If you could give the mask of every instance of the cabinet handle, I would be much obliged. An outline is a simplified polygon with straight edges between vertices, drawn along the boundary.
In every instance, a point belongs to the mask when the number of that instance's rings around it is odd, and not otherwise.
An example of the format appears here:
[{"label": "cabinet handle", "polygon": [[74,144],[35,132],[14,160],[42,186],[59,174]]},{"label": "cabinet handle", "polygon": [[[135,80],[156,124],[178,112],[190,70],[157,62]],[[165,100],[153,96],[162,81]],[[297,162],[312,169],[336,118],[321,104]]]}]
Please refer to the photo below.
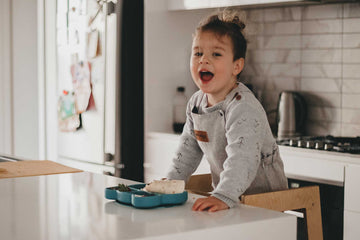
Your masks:
[{"label": "cabinet handle", "polygon": [[108,171],[103,171],[103,174],[106,175],[110,176],[114,176],[114,174]]}]

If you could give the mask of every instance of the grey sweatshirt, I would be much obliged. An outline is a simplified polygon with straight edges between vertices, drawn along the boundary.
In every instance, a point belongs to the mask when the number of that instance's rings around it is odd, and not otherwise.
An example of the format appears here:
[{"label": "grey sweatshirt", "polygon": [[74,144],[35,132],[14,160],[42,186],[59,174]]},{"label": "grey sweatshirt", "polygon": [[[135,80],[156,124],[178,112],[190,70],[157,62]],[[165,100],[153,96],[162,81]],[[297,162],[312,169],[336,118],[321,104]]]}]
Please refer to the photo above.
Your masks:
[{"label": "grey sweatshirt", "polygon": [[[194,94],[188,102],[186,114],[187,118],[176,155],[173,160],[173,163],[168,173],[167,178],[172,179],[181,179],[186,181],[197,168],[204,154],[210,165],[212,177],[212,184],[214,188],[212,195],[226,203],[230,207],[235,206],[240,195],[280,190],[287,189],[287,180],[284,173],[283,164],[279,154],[278,148],[268,123],[266,114],[262,106],[247,87],[240,83],[237,88],[233,89],[227,96],[225,100],[211,107],[207,107],[207,96],[200,90]],[[201,115],[217,111],[224,114],[222,121],[224,129],[220,130],[210,128],[209,135],[211,136],[209,143],[198,141],[194,133],[194,125],[197,126],[194,122],[194,107],[196,107],[197,113]]]}]

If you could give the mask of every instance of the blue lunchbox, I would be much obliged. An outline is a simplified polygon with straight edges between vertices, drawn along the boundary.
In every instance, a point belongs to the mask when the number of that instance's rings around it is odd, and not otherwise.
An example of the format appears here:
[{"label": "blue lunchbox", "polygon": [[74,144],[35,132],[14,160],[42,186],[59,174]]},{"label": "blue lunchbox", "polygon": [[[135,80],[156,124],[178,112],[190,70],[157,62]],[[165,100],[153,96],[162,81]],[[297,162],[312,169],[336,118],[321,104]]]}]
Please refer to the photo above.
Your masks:
[{"label": "blue lunchbox", "polygon": [[142,190],[146,184],[137,184],[133,185],[128,185],[130,191],[126,192],[117,191],[117,187],[110,187],[105,189],[105,198],[112,200],[115,200],[120,203],[124,204],[131,205],[137,208],[152,208],[160,206],[177,205],[185,203],[188,199],[188,195],[187,191],[181,192],[183,193],[170,194],[150,193]]}]

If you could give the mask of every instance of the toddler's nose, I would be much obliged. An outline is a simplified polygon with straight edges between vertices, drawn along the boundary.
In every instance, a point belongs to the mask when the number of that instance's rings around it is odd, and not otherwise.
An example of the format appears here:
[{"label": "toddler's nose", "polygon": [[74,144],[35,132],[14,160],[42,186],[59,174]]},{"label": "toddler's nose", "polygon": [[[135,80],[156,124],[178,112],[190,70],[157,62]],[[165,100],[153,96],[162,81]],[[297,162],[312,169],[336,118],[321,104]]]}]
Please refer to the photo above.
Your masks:
[{"label": "toddler's nose", "polygon": [[200,59],[199,63],[202,64],[209,64],[209,62],[207,58],[203,55]]}]

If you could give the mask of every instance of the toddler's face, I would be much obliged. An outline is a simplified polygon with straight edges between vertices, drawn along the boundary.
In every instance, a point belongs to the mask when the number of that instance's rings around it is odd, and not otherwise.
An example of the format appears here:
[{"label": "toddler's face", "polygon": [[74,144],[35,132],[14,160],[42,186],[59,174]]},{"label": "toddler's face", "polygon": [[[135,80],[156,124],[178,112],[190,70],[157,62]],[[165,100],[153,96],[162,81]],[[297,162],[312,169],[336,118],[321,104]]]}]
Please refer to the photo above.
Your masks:
[{"label": "toddler's face", "polygon": [[198,32],[193,40],[190,66],[192,77],[195,83],[201,90],[209,95],[214,99],[222,101],[226,96],[236,85],[236,77],[241,71],[243,67],[243,59],[240,59],[233,61],[233,48],[231,39],[228,36],[218,37],[212,32]]}]

